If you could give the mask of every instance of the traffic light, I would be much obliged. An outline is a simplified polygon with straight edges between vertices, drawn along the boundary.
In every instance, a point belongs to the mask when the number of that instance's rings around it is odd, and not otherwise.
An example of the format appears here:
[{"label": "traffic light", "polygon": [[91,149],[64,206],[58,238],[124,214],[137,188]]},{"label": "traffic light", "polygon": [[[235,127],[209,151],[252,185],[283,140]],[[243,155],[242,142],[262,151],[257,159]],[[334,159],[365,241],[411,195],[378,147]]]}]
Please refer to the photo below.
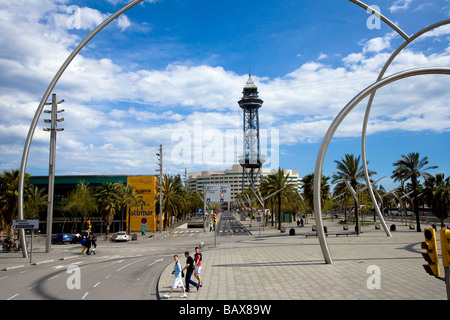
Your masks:
[{"label": "traffic light", "polygon": [[442,228],[440,231],[441,251],[443,263],[444,268],[445,267],[449,267],[450,265],[450,230]]},{"label": "traffic light", "polygon": [[91,231],[91,223],[89,219],[87,222],[88,226],[88,230]]},{"label": "traffic light", "polygon": [[437,245],[435,232],[435,228],[429,227],[431,228],[425,228],[424,231],[425,241],[421,243],[421,248],[426,249],[426,253],[422,253],[423,257],[429,264],[423,265],[425,270],[428,274],[433,275],[436,277],[440,277],[439,263],[437,249]]},{"label": "traffic light", "polygon": [[214,225],[218,224],[217,223],[217,217],[215,213],[214,212],[213,217]]}]

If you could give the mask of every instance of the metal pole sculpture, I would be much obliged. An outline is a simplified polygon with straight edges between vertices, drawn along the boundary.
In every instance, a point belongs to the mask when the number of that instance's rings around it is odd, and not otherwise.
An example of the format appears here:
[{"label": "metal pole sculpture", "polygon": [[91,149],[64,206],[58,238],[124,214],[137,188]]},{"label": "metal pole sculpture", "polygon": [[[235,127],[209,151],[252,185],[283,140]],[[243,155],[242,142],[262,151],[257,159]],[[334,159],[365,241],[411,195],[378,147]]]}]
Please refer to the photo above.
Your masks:
[{"label": "metal pole sculpture", "polygon": [[[368,192],[372,201],[374,204],[375,210],[380,220],[387,235],[390,236],[390,232],[385,222],[376,200],[370,181],[367,165],[366,152],[366,139],[368,119],[373,101],[376,91],[374,91],[369,98],[363,122],[362,133],[361,150],[363,169],[364,174],[367,186],[368,186]],[[433,29],[450,23],[450,20],[445,20],[429,26],[423,29],[412,36],[407,38],[405,42],[394,52],[392,54],[385,64],[380,73],[377,79],[378,82],[383,76],[389,66],[396,56],[411,42],[416,39],[420,36],[429,31]]]},{"label": "metal pole sculpture", "polygon": [[316,163],[314,177],[314,210],[319,240],[326,264],[332,264],[333,262],[325,237],[321,215],[322,215],[320,200],[321,180],[320,178],[322,174],[323,163],[328,146],[335,132],[341,123],[351,110],[361,101],[366,97],[380,88],[398,80],[414,76],[433,74],[446,74],[450,75],[450,68],[436,67],[438,68],[419,68],[400,72],[382,79],[374,83],[362,91],[349,102],[341,111],[334,120],[327,131],[320,147]]},{"label": "metal pole sculpture", "polygon": [[[361,7],[382,20],[406,40],[391,56],[388,60],[377,78],[377,82],[373,84],[375,88],[371,94],[367,107],[362,132],[362,154],[363,170],[369,194],[373,203],[375,204],[375,210],[385,231],[387,236],[391,236],[390,232],[379,209],[371,184],[368,172],[365,148],[365,138],[369,112],[377,88],[376,84],[380,83],[386,69],[398,53],[409,43],[426,32],[437,27],[450,23],[450,19],[432,25],[418,32],[414,35],[410,37],[402,30],[383,15],[361,1],[355,0],[348,0]],[[321,182],[319,177],[321,177],[323,162],[328,145],[334,133],[346,114],[340,119],[338,119],[346,108],[341,112],[330,127],[322,143],[316,163],[315,177],[314,182],[314,211],[316,222],[318,229],[318,236],[324,258],[327,263],[331,264],[333,263],[325,237],[321,215],[320,198],[320,186]]]},{"label": "metal pole sculpture", "polygon": [[[41,115],[45,104],[51,92],[70,63],[86,44],[98,33],[111,22],[119,16],[142,1],[144,0],[135,0],[122,8],[108,18],[93,30],[73,51],[62,65],[49,85],[43,96],[32,121],[26,140],[23,153],[19,176],[18,199],[18,213],[19,219],[23,219],[23,202],[24,180],[25,172],[31,141],[40,116]],[[23,229],[21,229],[21,233],[22,248],[26,247],[25,246],[23,239],[25,239]],[[22,252],[25,259],[27,256],[26,249]]]}]

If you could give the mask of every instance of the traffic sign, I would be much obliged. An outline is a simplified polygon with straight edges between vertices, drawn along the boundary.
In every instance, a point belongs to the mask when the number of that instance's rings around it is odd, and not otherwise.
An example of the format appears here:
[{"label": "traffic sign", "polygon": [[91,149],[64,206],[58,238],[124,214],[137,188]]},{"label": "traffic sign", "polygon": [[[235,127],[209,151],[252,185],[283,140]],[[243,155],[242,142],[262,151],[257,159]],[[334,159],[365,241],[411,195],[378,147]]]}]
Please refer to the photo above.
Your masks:
[{"label": "traffic sign", "polygon": [[30,219],[28,220],[13,220],[12,223],[12,228],[17,229],[38,229],[39,225],[39,220],[34,219]]},{"label": "traffic sign", "polygon": [[231,201],[231,186],[229,185],[217,185],[211,184],[205,186],[205,196],[207,200],[207,202],[222,202]]}]

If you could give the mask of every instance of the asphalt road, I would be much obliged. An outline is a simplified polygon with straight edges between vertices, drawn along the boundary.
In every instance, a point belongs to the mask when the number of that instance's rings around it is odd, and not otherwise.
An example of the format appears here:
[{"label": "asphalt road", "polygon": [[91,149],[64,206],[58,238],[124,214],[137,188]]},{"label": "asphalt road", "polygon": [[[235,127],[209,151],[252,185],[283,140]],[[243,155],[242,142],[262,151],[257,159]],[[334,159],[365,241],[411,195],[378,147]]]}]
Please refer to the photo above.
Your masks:
[{"label": "asphalt road", "polygon": [[34,266],[30,265],[0,274],[0,300],[32,300],[55,300],[59,299],[82,300],[131,300],[156,299],[156,282],[160,274],[173,260],[173,255],[177,254],[184,260],[183,252],[188,250],[193,252],[195,247],[201,242],[212,241],[211,235],[198,230],[177,229],[162,239],[158,240],[150,239],[117,243],[98,241],[97,255],[82,255],[80,244],[52,245],[52,256],[72,257],[66,260],[56,259],[52,262]]},{"label": "asphalt road", "polygon": [[223,236],[244,235],[251,235],[250,231],[245,228],[234,216],[234,215],[229,212],[225,212],[221,214],[221,215],[217,230],[219,236]]}]

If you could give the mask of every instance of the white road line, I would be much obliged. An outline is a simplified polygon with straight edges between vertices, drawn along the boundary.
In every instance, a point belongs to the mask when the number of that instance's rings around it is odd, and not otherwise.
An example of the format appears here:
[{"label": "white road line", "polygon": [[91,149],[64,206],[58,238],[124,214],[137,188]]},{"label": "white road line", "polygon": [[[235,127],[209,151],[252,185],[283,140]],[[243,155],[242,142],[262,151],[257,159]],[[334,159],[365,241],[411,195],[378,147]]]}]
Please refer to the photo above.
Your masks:
[{"label": "white road line", "polygon": [[101,282],[96,283],[93,287],[94,287],[94,288],[98,286]]},{"label": "white road line", "polygon": [[55,279],[55,278],[59,277],[59,275],[55,275],[57,276],[54,276],[48,279],[49,280]]},{"label": "white road line", "polygon": [[139,260],[138,260],[128,264],[116,270],[117,271],[119,271],[131,265],[141,261],[146,259],[144,258]]},{"label": "white road line", "polygon": [[89,292],[87,292],[83,295],[82,300],[84,300],[86,296],[87,296]]},{"label": "white road line", "polygon": [[147,265],[147,267],[148,267],[158,262],[160,262],[164,260],[162,257],[161,259],[159,259]]},{"label": "white road line", "polygon": [[7,299],[5,300],[10,300],[18,296],[20,294],[16,294]]}]

